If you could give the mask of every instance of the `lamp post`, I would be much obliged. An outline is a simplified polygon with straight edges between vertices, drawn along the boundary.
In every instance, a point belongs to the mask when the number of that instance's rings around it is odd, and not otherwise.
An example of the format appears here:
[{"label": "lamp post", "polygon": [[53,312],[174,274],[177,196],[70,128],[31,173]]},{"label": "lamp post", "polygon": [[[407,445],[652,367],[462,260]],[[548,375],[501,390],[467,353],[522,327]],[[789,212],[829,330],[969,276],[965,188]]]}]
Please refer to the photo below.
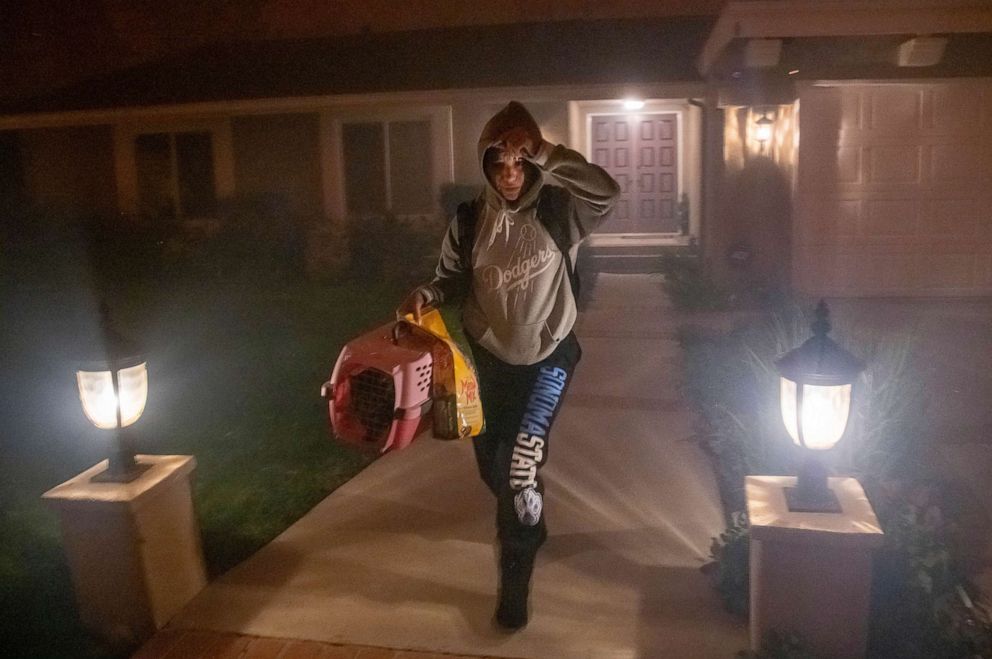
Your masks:
[{"label": "lamp post", "polygon": [[135,344],[122,336],[112,327],[106,306],[101,308],[101,333],[102,343],[95,355],[81,362],[76,373],[77,384],[84,414],[96,427],[113,432],[114,445],[109,457],[107,469],[95,475],[92,480],[96,482],[127,483],[137,479],[150,465],[137,463],[130,428],[140,417],[147,401],[148,379],[145,358]]},{"label": "lamp post", "polygon": [[807,642],[813,655],[841,659],[863,659],[867,646],[873,553],[882,544],[883,534],[871,504],[855,477],[827,478],[827,470],[816,458],[839,442],[848,424],[853,384],[866,365],[827,337],[830,328],[828,307],[822,300],[816,308],[812,338],[775,360],[780,376],[780,400],[783,423],[794,441],[806,457],[798,477],[749,475],[744,480],[750,531],[749,562],[750,605],[749,624],[752,649],[760,652],[771,631],[797,634]]},{"label": "lamp post", "polygon": [[818,460],[818,454],[834,447],[843,435],[848,424],[853,384],[865,367],[865,363],[842,348],[827,336],[830,330],[829,309],[822,299],[816,308],[814,321],[811,327],[813,336],[797,348],[776,359],[775,363],[780,375],[780,401],[782,418],[788,433],[805,454],[795,487],[785,488],[785,494],[789,509],[794,512],[820,512],[840,513],[841,507],[836,496],[827,485],[827,468]]},{"label": "lamp post", "polygon": [[196,462],[190,455],[135,455],[130,429],[144,411],[148,390],[148,377],[145,359],[140,350],[112,328],[107,307],[101,304],[101,327],[90,356],[78,364],[76,377],[83,413],[95,426],[112,434],[113,445],[107,465],[102,461],[41,495],[59,516],[62,541],[73,582],[80,618],[84,626],[116,650],[135,646],[167,623],[207,582],[190,481]]}]

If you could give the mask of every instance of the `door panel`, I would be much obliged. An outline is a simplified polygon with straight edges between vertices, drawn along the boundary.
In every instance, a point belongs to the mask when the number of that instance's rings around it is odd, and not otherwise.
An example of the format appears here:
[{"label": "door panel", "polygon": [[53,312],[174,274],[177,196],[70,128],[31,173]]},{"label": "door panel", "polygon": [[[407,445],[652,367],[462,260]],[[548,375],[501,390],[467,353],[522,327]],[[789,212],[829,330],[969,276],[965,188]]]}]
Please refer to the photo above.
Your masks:
[{"label": "door panel", "polygon": [[628,115],[623,114],[593,116],[591,129],[593,162],[603,167],[617,180],[621,187],[621,197],[614,215],[599,229],[599,233],[673,233],[679,231],[674,211],[677,194],[677,115],[673,113]]}]

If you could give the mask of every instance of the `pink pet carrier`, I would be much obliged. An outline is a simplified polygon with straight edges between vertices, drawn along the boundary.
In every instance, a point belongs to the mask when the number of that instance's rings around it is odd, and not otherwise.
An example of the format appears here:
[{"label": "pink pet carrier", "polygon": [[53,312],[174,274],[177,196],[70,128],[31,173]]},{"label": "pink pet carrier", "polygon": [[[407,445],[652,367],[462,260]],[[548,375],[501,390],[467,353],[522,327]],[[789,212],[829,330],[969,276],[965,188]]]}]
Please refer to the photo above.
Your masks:
[{"label": "pink pet carrier", "polygon": [[330,379],[321,388],[322,396],[328,400],[330,424],[335,435],[347,443],[379,452],[402,449],[411,443],[416,436],[430,424],[432,369],[433,360],[431,342],[401,330],[401,325],[389,323],[358,337],[347,344],[340,353]]}]

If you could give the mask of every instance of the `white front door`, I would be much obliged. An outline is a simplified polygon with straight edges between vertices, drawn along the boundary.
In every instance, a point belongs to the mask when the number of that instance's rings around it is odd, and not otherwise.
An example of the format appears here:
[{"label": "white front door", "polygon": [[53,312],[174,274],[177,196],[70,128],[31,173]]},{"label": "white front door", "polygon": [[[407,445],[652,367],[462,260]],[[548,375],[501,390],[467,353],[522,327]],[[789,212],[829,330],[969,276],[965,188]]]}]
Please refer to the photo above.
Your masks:
[{"label": "white front door", "polygon": [[590,150],[593,162],[601,166],[615,178],[621,187],[622,194],[614,214],[597,232],[609,234],[632,233],[672,234],[680,232],[677,211],[679,189],[678,118],[677,113],[645,113],[641,114],[611,114],[590,116]]}]

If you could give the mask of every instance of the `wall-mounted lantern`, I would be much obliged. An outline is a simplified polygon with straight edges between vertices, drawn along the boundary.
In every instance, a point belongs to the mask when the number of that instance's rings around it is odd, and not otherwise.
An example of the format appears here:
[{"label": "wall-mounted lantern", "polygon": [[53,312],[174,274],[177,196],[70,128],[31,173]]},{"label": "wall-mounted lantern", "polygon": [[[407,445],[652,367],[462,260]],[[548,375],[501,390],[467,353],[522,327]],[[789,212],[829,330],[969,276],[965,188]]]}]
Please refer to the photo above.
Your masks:
[{"label": "wall-mounted lantern", "polygon": [[843,435],[848,424],[854,383],[865,367],[865,363],[842,348],[826,335],[830,330],[829,311],[825,302],[821,300],[816,309],[812,327],[813,336],[797,348],[778,358],[775,363],[780,375],[780,404],[783,421],[790,436],[806,455],[795,488],[786,488],[786,499],[792,512],[840,512],[840,506],[835,495],[828,487],[826,467],[816,458],[818,453],[833,448]]},{"label": "wall-mounted lantern", "polygon": [[762,154],[765,150],[766,144],[772,139],[774,130],[774,120],[768,116],[767,110],[755,122],[755,138],[759,143]]},{"label": "wall-mounted lantern", "polygon": [[94,354],[82,360],[76,373],[77,384],[84,415],[98,428],[114,432],[114,447],[110,454],[108,468],[91,479],[97,482],[131,482],[140,476],[149,466],[135,462],[135,452],[129,428],[140,418],[146,403],[148,391],[148,378],[145,358],[136,346],[113,329],[106,307],[102,308],[101,341]]}]

